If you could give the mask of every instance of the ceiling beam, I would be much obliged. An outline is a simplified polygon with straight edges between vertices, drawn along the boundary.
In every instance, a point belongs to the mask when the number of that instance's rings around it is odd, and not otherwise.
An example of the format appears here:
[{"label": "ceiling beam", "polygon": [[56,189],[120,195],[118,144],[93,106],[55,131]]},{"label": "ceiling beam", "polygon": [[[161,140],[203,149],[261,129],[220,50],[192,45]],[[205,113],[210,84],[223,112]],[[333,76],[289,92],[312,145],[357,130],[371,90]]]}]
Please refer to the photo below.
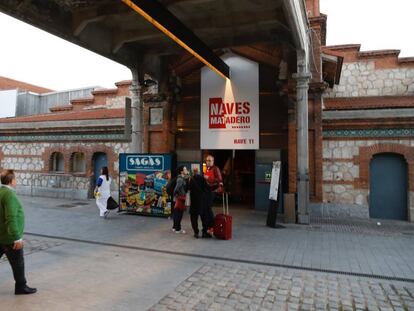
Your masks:
[{"label": "ceiling beam", "polygon": [[73,12],[72,17],[72,27],[74,36],[79,36],[82,31],[88,26],[88,24],[100,21],[111,15],[118,15],[129,12],[128,8],[127,8],[119,3],[112,3],[90,8],[77,10]]},{"label": "ceiling beam", "polygon": [[75,37],[79,36],[90,23],[97,22],[104,19],[104,16],[97,16],[86,18],[85,19],[83,15],[82,18],[73,20],[73,33]]},{"label": "ceiling beam", "polygon": [[159,39],[164,37],[164,36],[161,32],[143,33],[138,30],[136,31],[123,31],[113,35],[112,42],[112,53],[117,53],[120,48],[126,43],[131,42],[136,42],[138,43],[142,41],[149,40]]},{"label": "ceiling beam", "polygon": [[178,19],[162,5],[157,0],[121,0],[127,5],[139,14],[182,47],[224,78],[230,78],[230,70],[227,64],[220,58],[188,28]]},{"label": "ceiling beam", "polygon": [[166,7],[171,6],[177,4],[181,4],[183,3],[187,5],[190,4],[194,4],[210,2],[215,1],[213,0],[161,0],[162,4]]},{"label": "ceiling beam", "polygon": [[16,9],[19,10],[26,6],[32,2],[32,0],[22,0],[16,5]]},{"label": "ceiling beam", "polygon": [[[281,55],[277,55],[277,56],[269,54],[256,48],[252,46],[243,46],[241,47],[232,47],[231,50],[235,53],[255,61],[261,63],[275,67],[278,67],[281,60]],[[279,54],[281,54],[281,51],[279,51]]]}]

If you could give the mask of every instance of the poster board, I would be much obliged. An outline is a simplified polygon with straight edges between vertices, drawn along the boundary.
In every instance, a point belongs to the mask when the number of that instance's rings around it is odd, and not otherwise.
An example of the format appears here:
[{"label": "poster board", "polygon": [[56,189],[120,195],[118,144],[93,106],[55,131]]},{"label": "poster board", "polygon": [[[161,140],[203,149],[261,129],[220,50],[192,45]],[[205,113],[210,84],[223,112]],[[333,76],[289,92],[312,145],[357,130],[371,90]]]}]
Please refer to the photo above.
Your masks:
[{"label": "poster board", "polygon": [[280,179],[280,175],[281,161],[274,161],[273,164],[272,170],[270,187],[269,196],[269,200],[277,201],[278,199],[278,195]]},{"label": "poster board", "polygon": [[208,150],[224,149],[231,150],[254,150],[259,149],[259,69],[258,63],[232,53],[227,53],[221,57],[226,64],[230,67],[231,73],[231,79],[224,79],[216,73],[206,66],[202,68],[201,73],[200,134],[200,148]]},{"label": "poster board", "polygon": [[120,211],[144,215],[155,216],[162,216],[167,217],[171,215],[171,203],[165,188],[171,177],[172,154],[132,154],[124,153],[119,155],[119,193]]}]

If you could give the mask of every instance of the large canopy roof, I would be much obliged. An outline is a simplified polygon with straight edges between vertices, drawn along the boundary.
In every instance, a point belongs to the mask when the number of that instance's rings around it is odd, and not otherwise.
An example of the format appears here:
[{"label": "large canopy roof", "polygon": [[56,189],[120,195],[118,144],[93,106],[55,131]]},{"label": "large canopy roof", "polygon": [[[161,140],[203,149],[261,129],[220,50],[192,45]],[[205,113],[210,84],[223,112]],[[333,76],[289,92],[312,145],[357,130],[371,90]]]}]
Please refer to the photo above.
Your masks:
[{"label": "large canopy roof", "polygon": [[[102,55],[131,68],[144,58],[150,58],[184,54],[182,48],[135,11],[122,0],[1,0],[0,5],[0,11]],[[215,49],[246,45],[262,42],[285,42],[292,43],[294,40],[283,9],[283,0],[158,0],[157,4],[174,15],[178,22],[174,27],[183,27],[185,31],[191,31],[211,52]],[[148,2],[144,0],[135,0],[136,4]]]}]

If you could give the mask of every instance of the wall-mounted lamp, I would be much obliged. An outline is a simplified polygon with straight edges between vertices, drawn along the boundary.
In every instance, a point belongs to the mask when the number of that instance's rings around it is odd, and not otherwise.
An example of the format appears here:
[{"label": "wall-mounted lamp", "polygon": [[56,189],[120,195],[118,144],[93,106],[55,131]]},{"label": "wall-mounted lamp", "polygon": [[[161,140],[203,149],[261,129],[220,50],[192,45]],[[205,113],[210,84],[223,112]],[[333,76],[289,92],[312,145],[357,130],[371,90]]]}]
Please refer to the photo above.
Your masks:
[{"label": "wall-mounted lamp", "polygon": [[141,86],[148,87],[149,87],[153,86],[157,84],[157,81],[150,79],[145,79],[141,84]]}]

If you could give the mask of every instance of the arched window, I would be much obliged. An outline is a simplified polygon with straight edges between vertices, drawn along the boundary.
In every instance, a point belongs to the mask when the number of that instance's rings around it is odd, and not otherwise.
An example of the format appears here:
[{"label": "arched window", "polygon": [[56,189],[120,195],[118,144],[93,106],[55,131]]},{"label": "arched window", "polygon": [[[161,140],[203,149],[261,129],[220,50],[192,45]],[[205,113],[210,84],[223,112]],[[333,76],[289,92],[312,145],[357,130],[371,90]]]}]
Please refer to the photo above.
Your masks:
[{"label": "arched window", "polygon": [[54,172],[64,172],[64,157],[62,153],[58,152],[53,152],[55,153],[52,153],[50,161],[51,161],[50,169]]},{"label": "arched window", "polygon": [[86,164],[85,157],[84,153],[80,152],[76,152],[72,154],[71,161],[72,159],[71,164],[72,172],[75,173],[82,173],[86,172]]}]

